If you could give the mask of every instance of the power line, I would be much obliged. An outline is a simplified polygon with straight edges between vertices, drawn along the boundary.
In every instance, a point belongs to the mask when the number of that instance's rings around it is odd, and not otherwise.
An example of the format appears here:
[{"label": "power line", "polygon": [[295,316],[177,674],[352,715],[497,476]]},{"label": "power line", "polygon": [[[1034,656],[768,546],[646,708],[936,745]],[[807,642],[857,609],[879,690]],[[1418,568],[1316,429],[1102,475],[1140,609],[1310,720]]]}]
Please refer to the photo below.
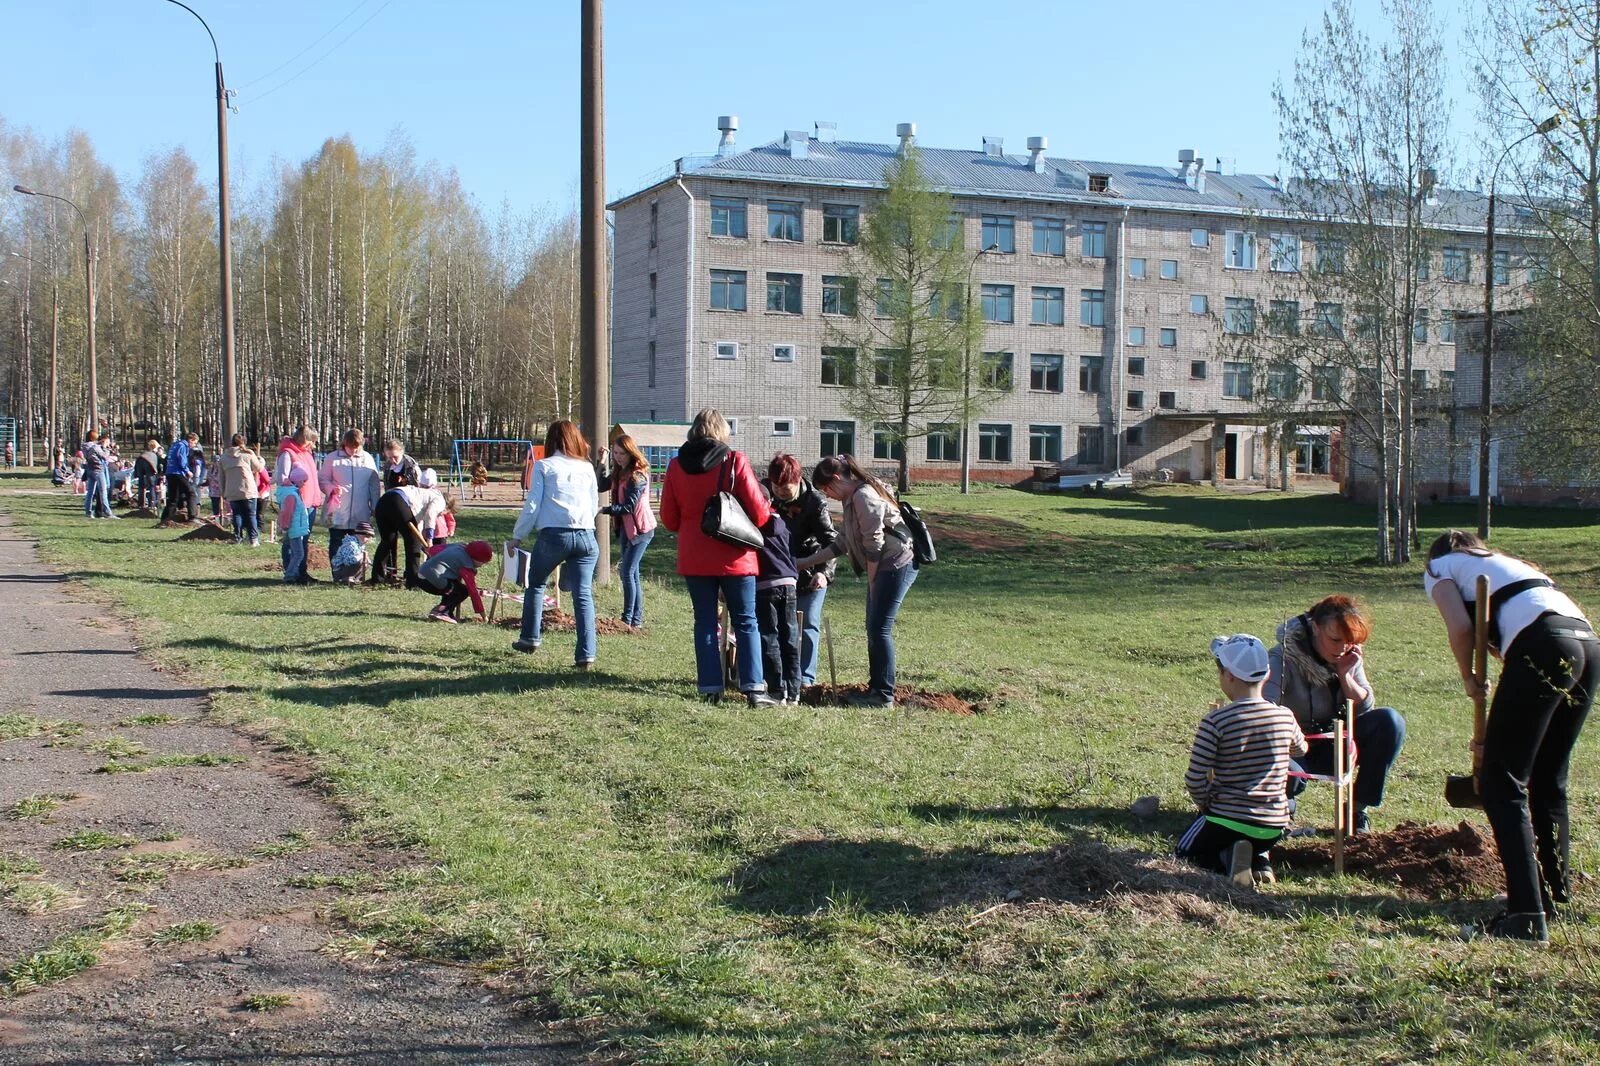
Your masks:
[{"label": "power line", "polygon": [[320,55],[285,80],[252,98],[252,102],[258,102],[297,80],[306,73],[336,51],[386,9],[395,0],[385,0],[385,2],[347,34]]},{"label": "power line", "polygon": [[343,25],[361,9],[367,6],[373,0],[358,0],[355,6],[340,19],[292,57],[262,75],[237,88],[245,89],[266,80],[294,63],[314,48]]}]

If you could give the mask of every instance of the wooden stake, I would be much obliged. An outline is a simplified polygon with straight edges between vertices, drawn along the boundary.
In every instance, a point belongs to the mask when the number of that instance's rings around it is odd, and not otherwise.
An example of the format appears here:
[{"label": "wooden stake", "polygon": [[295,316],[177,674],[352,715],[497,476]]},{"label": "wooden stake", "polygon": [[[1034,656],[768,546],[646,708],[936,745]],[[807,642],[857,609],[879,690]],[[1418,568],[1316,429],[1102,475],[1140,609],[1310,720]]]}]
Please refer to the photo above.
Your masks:
[{"label": "wooden stake", "polygon": [[488,616],[488,622],[491,626],[495,622],[504,584],[506,573],[505,558],[507,545],[503,542],[499,557],[499,571]]},{"label": "wooden stake", "polygon": [[824,617],[823,624],[823,630],[827,647],[831,687],[836,697],[838,693],[838,685],[833,640],[831,632],[831,621]]},{"label": "wooden stake", "polygon": [[[1345,761],[1346,778],[1351,782],[1345,791],[1347,806],[1345,823],[1347,830],[1352,835],[1355,831],[1355,819],[1356,808],[1354,786],[1354,778],[1356,771],[1353,759],[1347,754]],[[1352,700],[1346,699],[1344,708],[1345,714],[1345,726],[1346,749],[1348,753],[1354,745],[1354,705]]]},{"label": "wooden stake", "polygon": [[1334,871],[1336,876],[1343,876],[1344,872],[1346,824],[1346,810],[1344,776],[1345,734],[1345,724],[1342,717],[1335,722],[1334,780],[1336,805],[1335,818]]}]

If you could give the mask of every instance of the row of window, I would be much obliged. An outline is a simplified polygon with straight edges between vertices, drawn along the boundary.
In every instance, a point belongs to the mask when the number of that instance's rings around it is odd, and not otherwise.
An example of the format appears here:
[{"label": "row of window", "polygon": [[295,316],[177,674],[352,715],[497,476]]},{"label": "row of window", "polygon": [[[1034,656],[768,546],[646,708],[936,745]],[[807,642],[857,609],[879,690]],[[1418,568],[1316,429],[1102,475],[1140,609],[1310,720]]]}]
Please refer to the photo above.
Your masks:
[{"label": "row of window", "polygon": [[[1014,426],[1003,423],[979,423],[976,428],[976,459],[981,462],[1009,464],[1014,462]],[[1031,463],[1062,462],[1066,427],[1058,425],[1030,424],[1028,428],[1028,458]],[[955,424],[933,425],[923,440],[927,462],[959,462],[961,448],[961,429]],[[856,454],[856,423],[848,420],[821,420],[820,425],[820,450],[823,455]],[[1105,462],[1105,434],[1102,426],[1078,427],[1076,461],[1084,465],[1098,465]],[[899,462],[904,456],[904,442],[897,440],[890,426],[880,424],[873,428],[873,459]],[[793,423],[789,419],[774,422],[774,436],[792,435]],[[1128,431],[1129,444],[1142,443],[1142,426],[1139,433]]]}]

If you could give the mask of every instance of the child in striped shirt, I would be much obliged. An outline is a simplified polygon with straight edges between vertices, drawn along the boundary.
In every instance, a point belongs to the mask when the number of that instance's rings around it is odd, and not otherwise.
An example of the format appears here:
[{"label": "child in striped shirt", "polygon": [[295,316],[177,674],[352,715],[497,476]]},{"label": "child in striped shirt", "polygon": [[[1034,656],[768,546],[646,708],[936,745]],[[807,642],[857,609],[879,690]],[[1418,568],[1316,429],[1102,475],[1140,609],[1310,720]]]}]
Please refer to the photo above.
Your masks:
[{"label": "child in striped shirt", "polygon": [[1285,789],[1291,758],[1305,754],[1307,743],[1292,711],[1264,699],[1262,690],[1270,672],[1267,650],[1257,637],[1241,634],[1213,639],[1210,650],[1218,665],[1220,687],[1229,701],[1205,714],[1197,731],[1184,784],[1202,813],[1177,844],[1177,856],[1208,870],[1225,875],[1238,887],[1250,887],[1257,881],[1273,881],[1268,851],[1282,836],[1291,816]]}]

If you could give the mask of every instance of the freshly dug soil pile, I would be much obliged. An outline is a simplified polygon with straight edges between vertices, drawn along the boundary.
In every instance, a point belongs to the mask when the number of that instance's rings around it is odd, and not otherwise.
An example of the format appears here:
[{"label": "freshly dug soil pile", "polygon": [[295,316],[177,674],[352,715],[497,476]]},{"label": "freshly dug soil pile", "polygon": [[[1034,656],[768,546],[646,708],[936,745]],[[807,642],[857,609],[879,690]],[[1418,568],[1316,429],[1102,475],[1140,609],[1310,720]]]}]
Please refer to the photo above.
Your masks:
[{"label": "freshly dug soil pile", "polygon": [[202,522],[176,539],[180,541],[215,541],[230,542],[234,539],[232,532],[209,522]]},{"label": "freshly dug soil pile", "polygon": [[[331,565],[327,550],[322,545],[310,542],[307,546],[307,570],[314,575],[317,570],[327,571]],[[281,551],[281,542],[273,552],[273,560],[262,564],[262,569],[274,572],[282,572]],[[275,547],[263,539],[263,549],[271,550]]]},{"label": "freshly dug soil pile", "polygon": [[[936,711],[965,716],[979,713],[980,707],[952,693],[939,693],[913,689],[908,686],[899,686],[896,691],[897,705],[911,708]],[[802,691],[801,703],[811,706],[830,706],[843,705],[852,695],[865,695],[868,686],[861,684],[832,686],[818,684]]]},{"label": "freshly dug soil pile", "polygon": [[151,508],[140,507],[127,513],[124,517],[128,518],[147,519],[158,519],[161,513]]},{"label": "freshly dug soil pile", "polygon": [[[576,625],[574,617],[566,612],[547,608],[542,615],[542,632],[570,632],[575,630]],[[633,631],[616,618],[596,618],[596,635],[633,635]],[[506,629],[519,629],[521,622],[521,610],[514,607],[508,612],[504,606],[496,623],[498,627]]]},{"label": "freshly dug soil pile", "polygon": [[[1491,893],[1503,887],[1503,874],[1493,839],[1464,820],[1455,827],[1405,822],[1388,832],[1366,834],[1346,840],[1345,871],[1376,882],[1393,885],[1414,898],[1468,895],[1471,889]],[[1299,839],[1273,849],[1274,864],[1292,870],[1328,870],[1332,868],[1334,843],[1331,838]]]}]

